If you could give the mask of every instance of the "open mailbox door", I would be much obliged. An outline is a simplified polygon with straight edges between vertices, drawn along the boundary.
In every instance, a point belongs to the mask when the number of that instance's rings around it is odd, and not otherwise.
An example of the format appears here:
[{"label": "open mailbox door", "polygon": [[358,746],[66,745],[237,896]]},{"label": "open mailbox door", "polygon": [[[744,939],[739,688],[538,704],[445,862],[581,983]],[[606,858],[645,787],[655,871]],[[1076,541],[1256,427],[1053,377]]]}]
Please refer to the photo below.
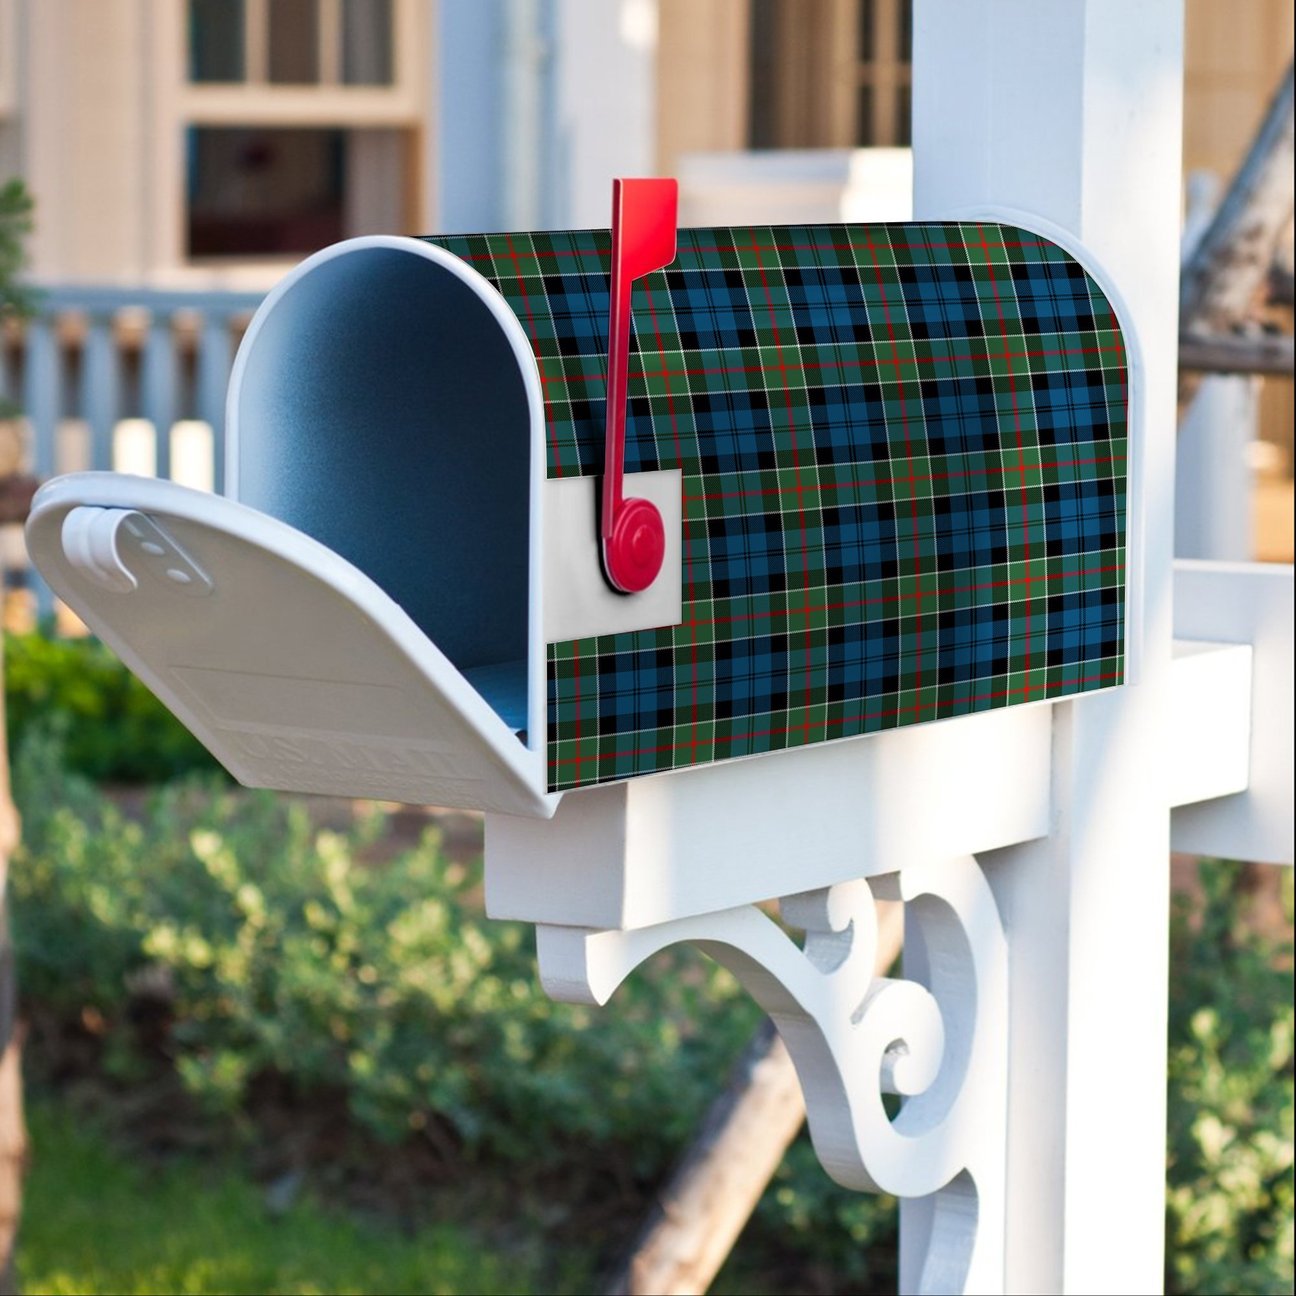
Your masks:
[{"label": "open mailbox door", "polygon": [[240,781],[253,786],[549,816],[557,802],[545,789],[544,647],[537,632],[543,608],[537,533],[542,523],[543,417],[535,357],[515,316],[485,279],[452,254],[413,239],[373,237],[330,248],[304,261],[264,300],[245,336],[231,377],[228,422],[230,500],[120,473],[76,474],[51,481],[37,495],[28,525],[28,552],[55,592],[137,673]]},{"label": "open mailbox door", "polygon": [[361,796],[548,816],[556,799],[545,793],[542,753],[526,743],[525,692],[511,696],[507,670],[460,671],[397,604],[365,574],[312,538],[247,506],[166,483],[113,474],[88,473],[62,478],[42,492],[27,531],[34,558],[58,595],[124,660],[243,784],[293,791]]}]

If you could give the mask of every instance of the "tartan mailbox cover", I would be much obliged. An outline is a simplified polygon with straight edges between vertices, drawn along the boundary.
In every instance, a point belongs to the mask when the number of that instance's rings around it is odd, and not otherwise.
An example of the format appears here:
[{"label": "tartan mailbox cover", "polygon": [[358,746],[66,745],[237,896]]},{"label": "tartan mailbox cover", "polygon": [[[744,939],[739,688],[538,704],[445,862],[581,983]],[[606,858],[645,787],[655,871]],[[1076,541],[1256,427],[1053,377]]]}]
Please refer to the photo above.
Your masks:
[{"label": "tartan mailbox cover", "polygon": [[[548,782],[554,790],[750,755],[1120,684],[1123,672],[1128,404],[1127,360],[1115,311],[1091,276],[1061,247],[1021,229],[995,224],[877,224],[680,230],[676,260],[636,290],[628,404],[627,470],[680,469],[683,475],[683,620],[676,626],[555,643],[548,650]],[[516,313],[536,354],[544,397],[549,479],[602,472],[610,240],[606,231],[437,238],[491,282]]]},{"label": "tartan mailbox cover", "polygon": [[[244,783],[548,816],[563,791],[1115,686],[1124,673],[1128,424],[1128,361],[1115,311],[1098,284],[1067,251],[1034,233],[1001,224],[912,223],[681,230],[672,262],[634,283],[626,402],[625,487],[656,479],[674,513],[660,582],[676,590],[669,614],[599,584],[604,601],[643,613],[594,631],[537,613],[540,567],[549,604],[579,573],[551,551],[551,523],[592,493],[604,470],[611,235],[604,231],[353,240],[312,257],[266,300],[245,339],[231,380],[229,477],[237,502],[112,473],[54,480],[38,495],[28,532],[33,559],[53,586]],[[597,533],[567,523],[596,577]]]}]

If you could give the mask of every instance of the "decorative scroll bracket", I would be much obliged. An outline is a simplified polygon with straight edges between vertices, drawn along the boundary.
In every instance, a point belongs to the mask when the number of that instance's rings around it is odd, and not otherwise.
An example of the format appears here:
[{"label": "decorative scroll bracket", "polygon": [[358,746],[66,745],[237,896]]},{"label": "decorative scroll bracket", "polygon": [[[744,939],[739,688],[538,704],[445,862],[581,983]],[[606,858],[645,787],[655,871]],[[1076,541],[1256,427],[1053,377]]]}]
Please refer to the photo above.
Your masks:
[{"label": "decorative scroll bracket", "polygon": [[[576,1002],[604,1004],[633,968],[672,943],[690,942],[733,972],[776,1024],[793,1058],[804,1091],[812,1141],[830,1177],[852,1189],[890,1192],[905,1200],[900,1289],[915,1292],[1002,1292],[1004,1265],[1008,972],[1005,933],[992,892],[975,857],[964,857],[783,898],[779,905],[785,921],[807,933],[802,948],[756,906],[744,906],[629,931],[538,925],[539,975],[551,997]],[[905,979],[874,977],[878,898],[906,903]],[[899,1113],[892,1120],[882,1101],[887,1092],[904,1097]]]}]

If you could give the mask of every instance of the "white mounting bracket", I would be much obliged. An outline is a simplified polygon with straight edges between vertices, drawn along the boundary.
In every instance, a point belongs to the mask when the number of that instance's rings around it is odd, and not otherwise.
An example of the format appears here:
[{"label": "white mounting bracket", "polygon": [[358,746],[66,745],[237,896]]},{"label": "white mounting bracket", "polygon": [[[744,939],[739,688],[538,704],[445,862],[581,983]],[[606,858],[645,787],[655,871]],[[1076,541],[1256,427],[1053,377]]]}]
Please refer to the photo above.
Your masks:
[{"label": "white mounting bracket", "polygon": [[[775,1022],[793,1058],[805,1095],[812,1141],[828,1174],[848,1188],[889,1192],[907,1200],[901,1289],[916,1292],[1002,1292],[1007,1094],[1007,942],[993,894],[975,857],[966,856],[786,897],[779,902],[783,920],[807,934],[801,948],[762,909],[748,905],[630,930],[537,925],[541,982],[554,998],[602,1005],[636,966],[667,945],[690,942],[730,970]],[[875,977],[878,898],[906,902],[905,979]],[[882,1102],[884,1093],[903,1095],[903,1104],[893,1120]]]}]

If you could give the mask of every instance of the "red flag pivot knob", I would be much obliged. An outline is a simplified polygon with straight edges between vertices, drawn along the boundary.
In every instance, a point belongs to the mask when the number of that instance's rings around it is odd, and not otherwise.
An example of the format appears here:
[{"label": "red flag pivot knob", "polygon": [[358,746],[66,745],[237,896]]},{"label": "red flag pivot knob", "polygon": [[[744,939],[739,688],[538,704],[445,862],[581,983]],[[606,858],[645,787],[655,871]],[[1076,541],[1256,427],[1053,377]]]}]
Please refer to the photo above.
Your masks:
[{"label": "red flag pivot knob", "polygon": [[659,510],[648,500],[634,498],[625,500],[613,521],[611,534],[604,541],[604,567],[612,584],[623,593],[638,593],[648,588],[660,573],[665,553],[665,529]]}]

